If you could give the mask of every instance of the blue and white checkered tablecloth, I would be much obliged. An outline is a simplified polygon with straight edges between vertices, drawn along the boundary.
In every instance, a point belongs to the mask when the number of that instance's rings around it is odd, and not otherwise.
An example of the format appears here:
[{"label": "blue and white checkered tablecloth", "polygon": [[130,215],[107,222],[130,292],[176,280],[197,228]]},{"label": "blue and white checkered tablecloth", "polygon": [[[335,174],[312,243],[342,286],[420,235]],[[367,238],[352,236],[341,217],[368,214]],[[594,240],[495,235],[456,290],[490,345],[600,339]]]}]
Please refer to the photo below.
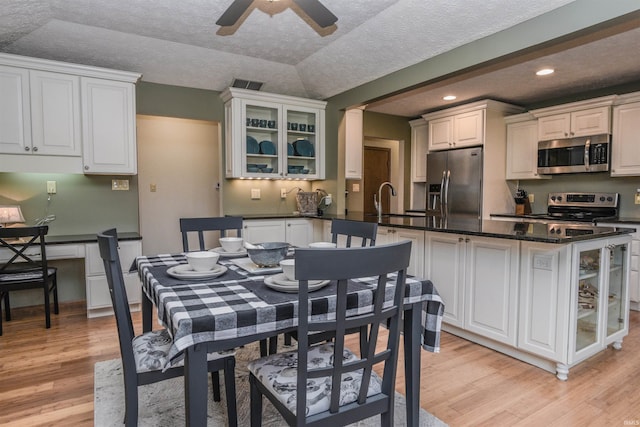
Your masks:
[{"label": "blue and white checkered tablecloth", "polygon": [[[137,270],[141,279],[144,293],[157,307],[159,320],[172,334],[174,341],[168,357],[168,365],[180,359],[185,349],[198,343],[230,339],[278,331],[297,325],[297,294],[285,294],[268,289],[264,283],[265,276],[250,274],[227,259],[220,259],[219,263],[229,268],[223,275],[210,280],[186,281],[173,278],[165,273],[168,267],[187,263],[184,254],[162,254],[154,256],[143,256],[136,259],[130,270]],[[439,352],[440,334],[444,305],[431,281],[407,277],[405,304],[414,304],[422,301],[422,348],[432,352]],[[352,281],[353,291],[349,293],[347,309],[353,313],[364,312],[371,309],[372,294],[377,278],[362,278]],[[312,316],[319,320],[328,318],[335,309],[335,296],[331,294],[331,285],[310,294]],[[391,294],[393,287],[390,283],[386,293]]]}]

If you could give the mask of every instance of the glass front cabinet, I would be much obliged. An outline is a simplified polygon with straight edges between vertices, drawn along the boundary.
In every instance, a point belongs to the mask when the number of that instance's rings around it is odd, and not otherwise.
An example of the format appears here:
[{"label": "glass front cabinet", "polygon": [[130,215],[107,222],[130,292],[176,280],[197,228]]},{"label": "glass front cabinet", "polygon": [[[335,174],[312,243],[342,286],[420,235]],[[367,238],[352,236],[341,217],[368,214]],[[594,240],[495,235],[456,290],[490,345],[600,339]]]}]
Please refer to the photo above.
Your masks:
[{"label": "glass front cabinet", "polygon": [[571,366],[591,356],[611,344],[616,349],[621,349],[623,337],[628,334],[628,318],[629,302],[628,281],[630,254],[628,237],[606,239],[605,245],[602,240],[574,244],[573,259],[579,262],[574,262],[572,275],[575,279],[572,291],[570,315],[570,335],[568,364]]},{"label": "glass front cabinet", "polygon": [[221,94],[225,107],[225,174],[227,178],[300,179],[325,179],[324,151],[325,102],[307,99],[234,88],[229,88]]}]

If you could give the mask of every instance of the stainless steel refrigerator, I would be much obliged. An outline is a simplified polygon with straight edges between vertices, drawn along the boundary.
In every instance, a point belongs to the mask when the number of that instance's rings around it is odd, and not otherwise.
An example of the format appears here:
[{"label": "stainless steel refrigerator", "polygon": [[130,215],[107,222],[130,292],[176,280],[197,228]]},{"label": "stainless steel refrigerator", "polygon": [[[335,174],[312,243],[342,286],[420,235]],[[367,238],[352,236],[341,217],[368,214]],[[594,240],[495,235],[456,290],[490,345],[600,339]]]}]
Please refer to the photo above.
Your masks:
[{"label": "stainless steel refrigerator", "polygon": [[427,204],[427,212],[435,211],[443,217],[451,219],[465,219],[476,220],[481,219],[482,205],[482,170],[483,158],[482,146],[460,149],[430,152],[427,156],[427,187],[428,191]]}]

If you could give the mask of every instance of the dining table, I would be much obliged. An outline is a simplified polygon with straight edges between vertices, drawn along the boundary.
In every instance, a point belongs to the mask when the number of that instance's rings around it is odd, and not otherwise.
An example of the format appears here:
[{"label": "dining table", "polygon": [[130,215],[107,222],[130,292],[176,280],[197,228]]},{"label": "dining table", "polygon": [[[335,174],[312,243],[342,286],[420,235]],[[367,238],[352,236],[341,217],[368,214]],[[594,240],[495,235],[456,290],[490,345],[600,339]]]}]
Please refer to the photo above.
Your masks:
[{"label": "dining table", "polygon": [[[216,277],[187,278],[175,274],[178,268],[184,271],[187,262],[185,253],[138,256],[129,270],[138,272],[142,286],[142,318],[144,332],[151,331],[154,306],[157,313],[158,322],[169,331],[174,341],[164,363],[166,369],[179,361],[184,360],[185,392],[185,418],[188,426],[206,426],[207,410],[207,353],[227,350],[296,330],[298,293],[282,292],[268,286],[273,275],[279,272],[278,268],[262,269],[248,267],[246,255],[235,257],[220,256]],[[420,349],[437,353],[440,349],[440,336],[444,304],[431,280],[407,276],[403,318],[404,365],[406,390],[406,419],[408,427],[419,425],[420,369]],[[350,281],[347,310],[355,314],[370,309],[377,277],[366,277]],[[335,282],[308,294],[314,319],[327,319],[335,308]],[[395,273],[388,277],[388,287],[394,286]]]}]

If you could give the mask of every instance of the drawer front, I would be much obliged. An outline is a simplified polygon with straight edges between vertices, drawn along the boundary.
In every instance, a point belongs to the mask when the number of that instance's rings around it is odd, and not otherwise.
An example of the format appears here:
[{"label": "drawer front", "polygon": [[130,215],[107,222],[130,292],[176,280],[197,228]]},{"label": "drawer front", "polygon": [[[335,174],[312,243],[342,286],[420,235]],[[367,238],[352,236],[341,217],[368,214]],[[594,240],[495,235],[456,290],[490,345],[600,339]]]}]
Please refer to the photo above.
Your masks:
[{"label": "drawer front", "polygon": [[[83,258],[85,253],[83,244],[70,244],[68,245],[48,245],[46,248],[47,260],[62,259]],[[14,253],[8,249],[2,248],[0,251],[0,262],[7,262],[12,257]],[[36,259],[40,259],[40,247],[30,247],[25,252],[25,254]]]}]

